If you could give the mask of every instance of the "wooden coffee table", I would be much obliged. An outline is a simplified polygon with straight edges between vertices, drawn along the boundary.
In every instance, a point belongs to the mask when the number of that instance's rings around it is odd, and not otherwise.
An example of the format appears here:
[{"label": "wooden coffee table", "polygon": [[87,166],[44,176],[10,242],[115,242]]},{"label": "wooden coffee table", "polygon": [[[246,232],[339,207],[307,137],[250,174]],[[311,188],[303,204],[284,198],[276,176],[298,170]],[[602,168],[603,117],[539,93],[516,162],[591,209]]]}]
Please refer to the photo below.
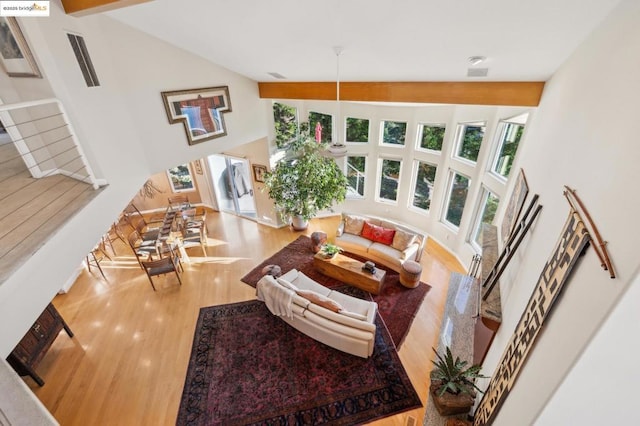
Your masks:
[{"label": "wooden coffee table", "polygon": [[381,291],[387,271],[377,268],[375,275],[365,271],[362,268],[364,264],[359,261],[337,253],[333,258],[328,259],[320,252],[314,256],[313,263],[315,268],[323,274],[331,277],[353,286],[377,295]]}]

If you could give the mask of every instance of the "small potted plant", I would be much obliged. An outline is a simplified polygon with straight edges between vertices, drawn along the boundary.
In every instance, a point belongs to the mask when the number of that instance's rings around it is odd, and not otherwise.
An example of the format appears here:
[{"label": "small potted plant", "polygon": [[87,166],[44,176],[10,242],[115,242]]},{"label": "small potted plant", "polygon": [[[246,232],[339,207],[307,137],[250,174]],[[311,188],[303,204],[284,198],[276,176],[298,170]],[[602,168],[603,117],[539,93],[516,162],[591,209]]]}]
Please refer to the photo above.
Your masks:
[{"label": "small potted plant", "polygon": [[325,257],[326,258],[333,258],[336,254],[341,252],[342,250],[340,247],[334,244],[330,243],[326,243],[321,247],[321,251]]},{"label": "small potted plant", "polygon": [[446,416],[468,413],[475,400],[476,391],[482,392],[475,384],[476,378],[485,378],[480,373],[481,366],[476,364],[468,367],[468,361],[463,361],[458,357],[454,358],[450,348],[447,346],[444,356],[441,355],[433,348],[438,360],[433,360],[434,368],[431,374],[431,384],[430,389],[434,404],[441,415]]}]

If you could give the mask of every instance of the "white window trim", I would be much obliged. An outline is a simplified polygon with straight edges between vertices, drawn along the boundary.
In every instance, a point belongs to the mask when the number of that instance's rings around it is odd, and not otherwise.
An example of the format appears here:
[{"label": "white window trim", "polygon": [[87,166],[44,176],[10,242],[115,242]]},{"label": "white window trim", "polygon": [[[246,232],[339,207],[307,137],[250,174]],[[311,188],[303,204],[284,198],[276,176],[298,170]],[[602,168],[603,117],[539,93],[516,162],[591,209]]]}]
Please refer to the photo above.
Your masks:
[{"label": "white window trim", "polygon": [[415,149],[416,151],[421,152],[427,153],[435,155],[442,155],[442,150],[445,146],[445,137],[443,136],[442,146],[441,150],[435,150],[421,147],[420,144],[424,126],[431,127],[441,127],[445,129],[445,136],[447,127],[445,123],[429,123],[419,122],[416,130]]},{"label": "white window trim", "polygon": [[[399,120],[384,120],[384,119],[380,121],[379,134],[379,144],[380,146],[396,148],[403,148],[403,149],[407,147],[407,135],[409,123],[407,121]],[[405,139],[404,144],[399,144],[385,143],[383,139],[384,135],[384,126],[385,122],[390,122],[403,123],[406,125],[405,130]]]},{"label": "white window trim", "polygon": [[474,220],[467,237],[467,241],[477,252],[481,253],[482,247],[475,241],[475,237],[479,229],[482,224],[482,218],[485,212],[489,195],[492,194],[500,200],[499,196],[492,191],[487,187],[485,185],[481,185],[481,190],[479,199],[474,210]]},{"label": "white window trim", "polygon": [[[349,145],[360,146],[368,145],[371,141],[371,124],[372,120],[369,118],[362,118],[358,117],[346,116],[344,120],[344,130],[345,128],[344,137],[344,143]],[[367,131],[367,141],[363,142],[353,141],[347,141],[347,119],[349,118],[360,120],[367,120],[369,123]]]},{"label": "white window trim", "polygon": [[[351,155],[347,155],[344,162],[344,172],[346,177],[349,168],[348,157],[365,157],[364,177],[363,190],[363,195],[361,195],[356,191],[354,191],[354,194],[350,195],[350,191],[348,189],[346,198],[352,200],[361,200],[366,198],[367,191],[368,185],[368,175],[367,170],[369,165],[369,161],[368,155],[364,154],[353,154]],[[350,187],[350,185],[349,188],[354,189]]]},{"label": "white window trim", "polygon": [[166,170],[167,177],[169,181],[170,186],[173,193],[192,192],[196,190],[195,181],[191,167],[189,163],[184,163],[186,164],[181,164],[177,166],[173,167],[174,168],[182,165],[186,165],[189,172],[189,175],[191,179],[193,186],[192,188],[182,189],[175,189],[173,181],[171,177],[170,169]]},{"label": "white window trim", "polygon": [[[460,172],[453,169],[449,169],[449,173],[448,180],[446,187],[446,194],[441,215],[441,222],[445,225],[453,230],[457,233],[462,225],[462,221],[463,217],[461,219],[461,225],[456,225],[447,220],[447,215],[450,203],[452,190],[453,185],[456,174],[460,175],[468,179],[469,185],[467,192],[467,199],[469,196],[469,190],[471,187],[472,181],[470,177]],[[465,200],[465,208],[466,206],[466,198]],[[464,208],[463,210],[463,215],[464,217]]]},{"label": "white window trim", "polygon": [[[504,145],[507,128],[509,124],[517,125],[525,127],[526,125],[522,123],[516,121],[504,120],[499,121],[499,132],[495,132],[498,138],[497,143],[495,143],[495,151],[493,154],[492,160],[489,164],[489,168],[488,172],[498,180],[506,185],[508,178],[495,171],[498,161]],[[518,148],[520,146],[518,142]],[[517,156],[517,149],[516,154]]]},{"label": "white window trim", "polygon": [[[404,161],[401,158],[389,156],[379,156],[378,159],[376,171],[376,187],[374,201],[395,206],[398,205],[398,199],[401,186],[402,182],[402,173],[404,165]],[[399,161],[400,165],[398,183],[397,197],[396,200],[391,200],[380,197],[380,193],[382,181],[382,168],[384,160],[395,161]]]},{"label": "white window trim", "polygon": [[487,121],[472,121],[470,122],[462,122],[457,124],[456,128],[455,141],[454,148],[452,154],[452,158],[463,163],[473,166],[477,165],[477,162],[460,156],[459,153],[462,144],[463,138],[466,128],[471,126],[476,127],[484,127],[485,129],[482,142],[481,143],[481,150],[485,140],[486,135]]},{"label": "white window trim", "polygon": [[430,213],[432,209],[433,199],[433,191],[435,191],[436,186],[434,181],[433,189],[430,194],[430,199],[431,201],[430,208],[425,210],[414,205],[415,195],[415,187],[417,183],[418,172],[419,164],[424,163],[428,165],[436,168],[436,174],[437,176],[438,165],[425,160],[414,159],[413,164],[411,183],[411,194],[409,198],[408,205],[408,209],[425,214]]}]

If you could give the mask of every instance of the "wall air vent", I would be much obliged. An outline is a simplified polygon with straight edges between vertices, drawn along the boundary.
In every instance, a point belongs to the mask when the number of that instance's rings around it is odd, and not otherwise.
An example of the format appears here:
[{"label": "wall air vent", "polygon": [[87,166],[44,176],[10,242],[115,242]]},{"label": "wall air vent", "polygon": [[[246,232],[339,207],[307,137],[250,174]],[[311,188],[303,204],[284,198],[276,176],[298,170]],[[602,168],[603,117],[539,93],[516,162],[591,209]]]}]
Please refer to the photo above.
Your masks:
[{"label": "wall air vent", "polygon": [[470,77],[486,77],[488,74],[488,68],[468,68],[467,76]]},{"label": "wall air vent", "polygon": [[268,72],[269,75],[277,79],[286,79],[286,77],[279,73],[275,72]]},{"label": "wall air vent", "polygon": [[90,57],[83,37],[75,34],[67,33],[71,45],[77,60],[86,83],[88,87],[101,86],[98,79]]}]

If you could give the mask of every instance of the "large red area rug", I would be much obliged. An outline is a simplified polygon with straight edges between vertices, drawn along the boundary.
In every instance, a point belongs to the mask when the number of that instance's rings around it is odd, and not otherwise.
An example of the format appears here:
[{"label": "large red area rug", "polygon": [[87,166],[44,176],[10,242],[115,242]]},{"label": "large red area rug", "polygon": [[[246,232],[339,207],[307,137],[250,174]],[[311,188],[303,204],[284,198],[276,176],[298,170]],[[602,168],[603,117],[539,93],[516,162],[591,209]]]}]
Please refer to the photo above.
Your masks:
[{"label": "large red area rug", "polygon": [[[378,296],[356,289],[349,292],[357,297],[366,298],[377,302],[379,312],[387,327],[394,343],[399,349],[407,334],[410,326],[425,296],[431,287],[422,282],[415,289],[409,289],[399,284],[399,273],[381,265],[376,266],[387,270],[384,287]],[[322,274],[313,267],[313,254],[310,238],[306,236],[299,237],[272,256],[264,261],[240,280],[254,287],[263,275],[262,269],[265,265],[274,264],[281,266],[283,274],[290,270],[295,268],[326,287],[333,288],[344,286],[342,282]],[[345,252],[344,255],[364,261],[361,257]]]},{"label": "large red area rug", "polygon": [[365,359],[336,350],[318,342],[291,327],[279,318],[272,315],[263,303],[256,300],[225,305],[201,308],[197,323],[191,356],[176,425],[349,425],[360,424],[421,406],[421,402],[404,369],[388,333],[379,317],[376,318],[377,329],[373,356]]}]

